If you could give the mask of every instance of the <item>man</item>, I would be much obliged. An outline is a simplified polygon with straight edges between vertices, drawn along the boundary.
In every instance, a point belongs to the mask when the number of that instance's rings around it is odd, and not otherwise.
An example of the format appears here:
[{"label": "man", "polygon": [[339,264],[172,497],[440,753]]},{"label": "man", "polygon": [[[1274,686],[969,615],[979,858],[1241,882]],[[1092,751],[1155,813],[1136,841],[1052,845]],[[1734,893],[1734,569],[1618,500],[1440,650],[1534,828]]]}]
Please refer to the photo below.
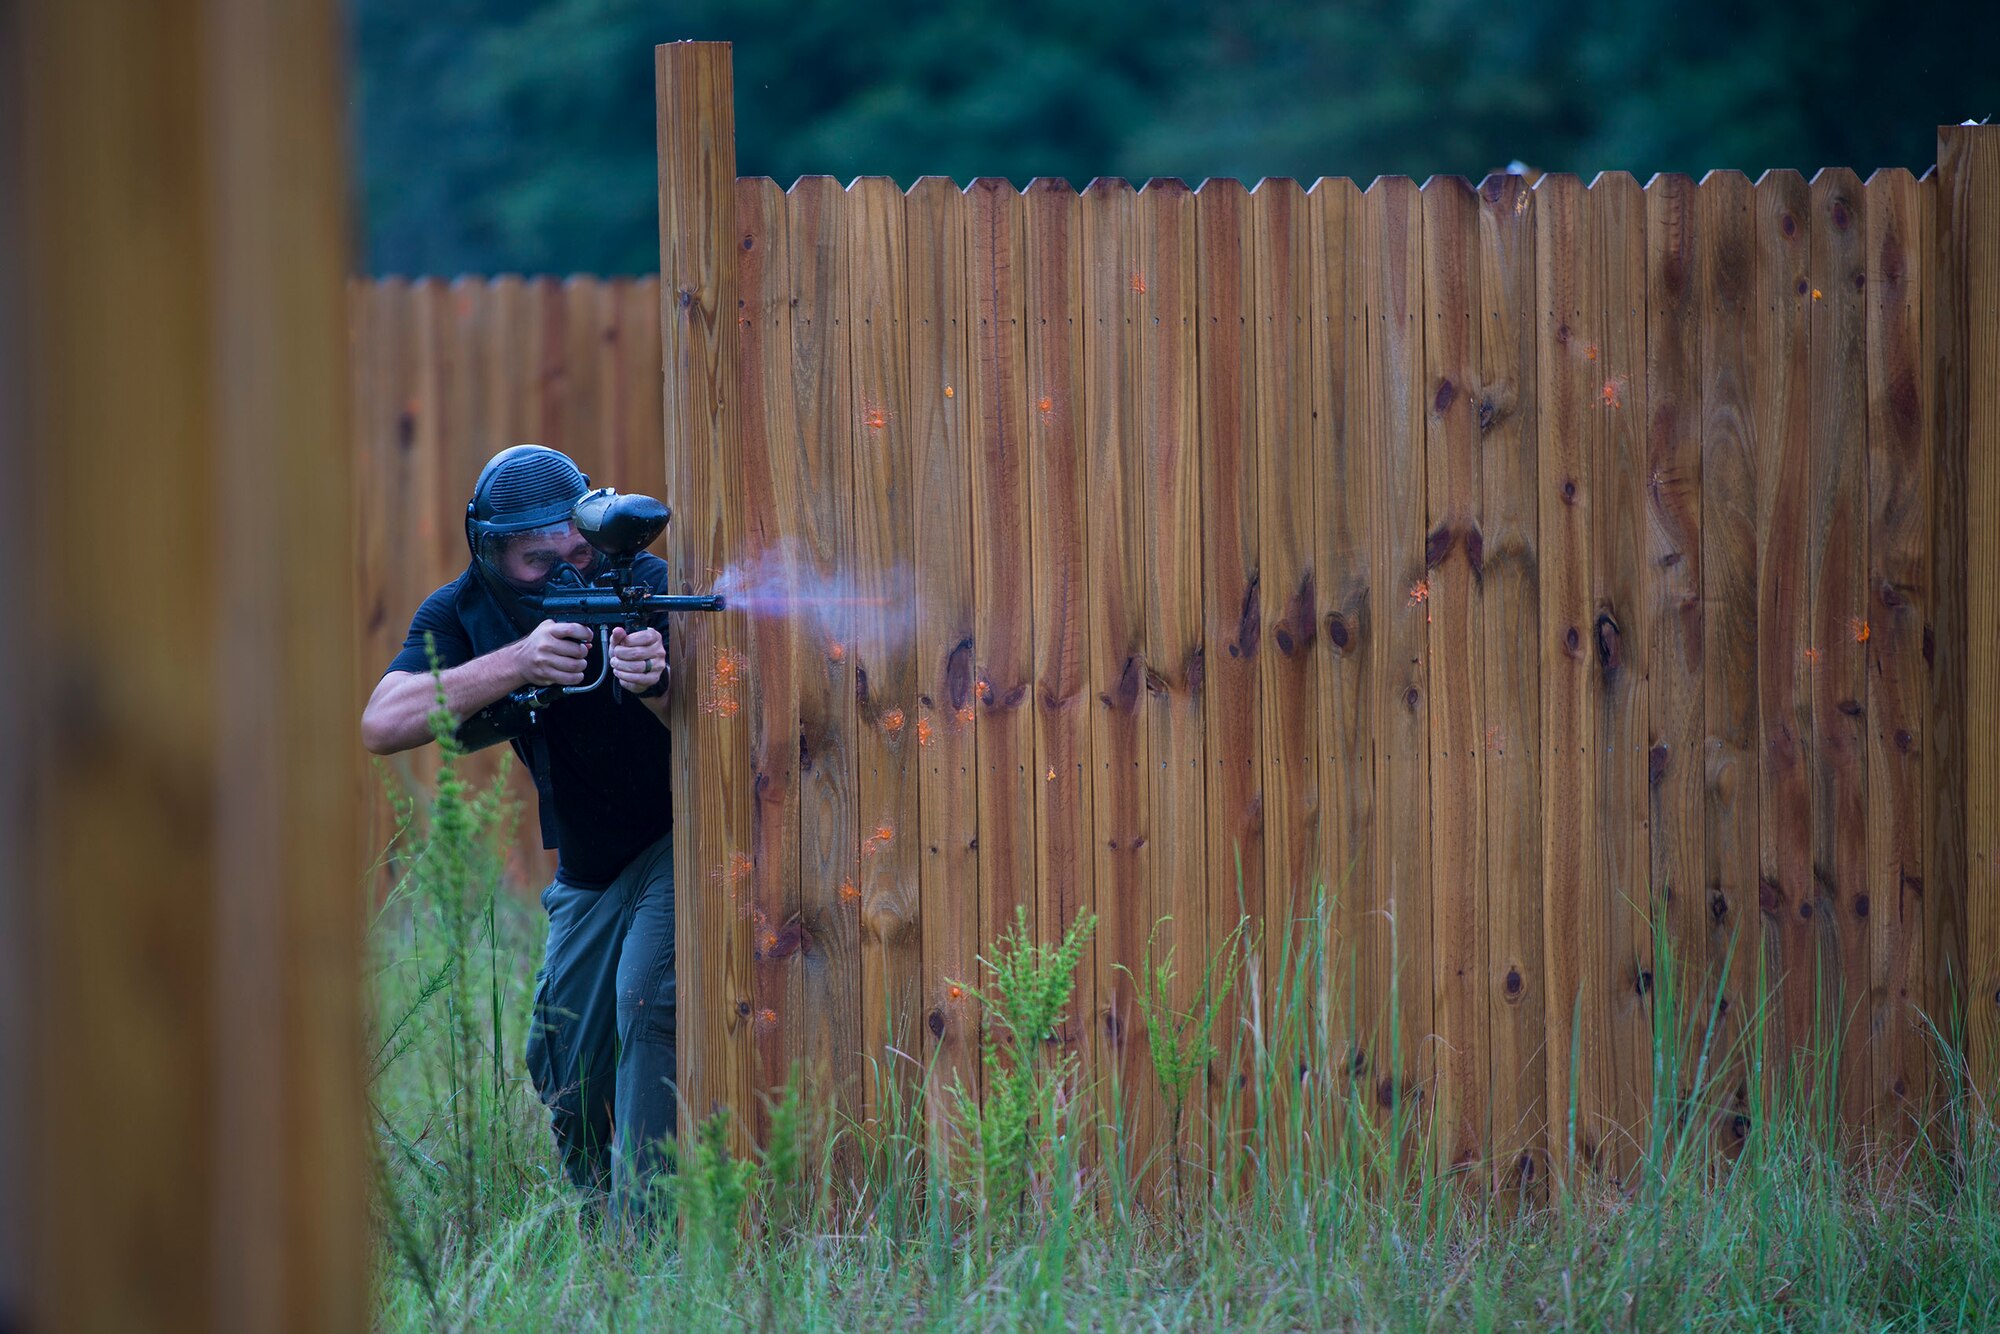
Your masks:
[{"label": "man", "polygon": [[[545,964],[539,976],[526,1060],[571,1180],[585,1195],[584,1222],[601,1217],[607,1193],[619,1218],[643,1217],[645,1181],[664,1164],[676,1127],[674,913],[665,642],[657,629],[611,632],[609,672],[623,690],[605,687],[562,697],[512,744],[536,781],[545,846],[559,849],[558,877],[540,895],[549,923]],[[521,445],[497,453],[480,474],[467,509],[468,569],[428,597],[415,614],[408,637],[366,706],[361,724],[364,743],[376,754],[391,754],[427,742],[436,696],[425,639],[436,645],[446,707],[459,722],[523,686],[574,686],[597,680],[602,668],[592,630],[543,619],[536,610],[538,594],[563,562],[588,580],[599,559],[570,517],[589,480],[567,456],[537,445]],[[666,562],[642,552],[633,568],[658,591],[668,591]]]}]

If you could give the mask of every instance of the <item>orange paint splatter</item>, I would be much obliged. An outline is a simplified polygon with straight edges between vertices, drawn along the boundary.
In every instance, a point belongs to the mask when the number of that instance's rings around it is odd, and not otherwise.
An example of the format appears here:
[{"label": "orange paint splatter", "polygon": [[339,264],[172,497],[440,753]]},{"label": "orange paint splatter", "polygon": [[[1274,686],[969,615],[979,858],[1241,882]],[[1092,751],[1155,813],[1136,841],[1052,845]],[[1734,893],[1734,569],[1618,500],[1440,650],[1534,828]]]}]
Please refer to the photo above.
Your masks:
[{"label": "orange paint splatter", "polygon": [[885,428],[889,416],[884,409],[877,407],[870,407],[864,413],[863,422],[869,429],[879,431]]},{"label": "orange paint splatter", "polygon": [[957,721],[962,724],[969,724],[974,721],[975,711],[973,704],[968,703],[956,710],[954,715]]},{"label": "orange paint splatter", "polygon": [[1820,289],[1814,288],[1811,293],[1811,296],[1814,301],[1822,300],[1823,294]]},{"label": "orange paint splatter", "polygon": [[1148,290],[1143,273],[1134,270],[1130,278],[1130,287],[1133,292],[1143,294]]},{"label": "orange paint splatter", "polygon": [[762,947],[766,954],[776,949],[778,938],[776,932],[766,932],[762,938]]},{"label": "orange paint splatter", "polygon": [[881,724],[885,731],[892,733],[900,731],[905,724],[905,716],[902,709],[892,707],[884,712],[881,716]]},{"label": "orange paint splatter", "polygon": [[712,878],[722,884],[732,886],[747,878],[754,869],[753,858],[742,852],[735,852],[721,865],[712,872]]},{"label": "orange paint splatter", "polygon": [[1598,359],[1598,349],[1596,345],[1589,345],[1586,349],[1585,354],[1587,360],[1594,362]]},{"label": "orange paint splatter", "polygon": [[1053,781],[1056,776],[1055,768],[1051,767],[1047,769],[1045,776],[1045,781]]},{"label": "orange paint splatter", "polygon": [[1602,400],[1606,406],[1617,410],[1621,405],[1619,386],[1616,381],[1607,381],[1603,386],[1601,393]]},{"label": "orange paint splatter", "polygon": [[948,399],[954,398],[954,387],[947,384],[944,388],[944,396]]},{"label": "orange paint splatter", "polygon": [[992,694],[990,683],[986,679],[982,678],[976,682],[975,692],[980,701],[990,703]]},{"label": "orange paint splatter", "polygon": [[953,984],[948,987],[947,995],[950,1000],[955,1002],[963,999],[965,993],[963,988],[957,984]]},{"label": "orange paint splatter", "polygon": [[894,834],[893,827],[885,823],[877,826],[875,830],[863,843],[862,851],[864,856],[871,856],[893,840]]},{"label": "orange paint splatter", "polygon": [[1037,410],[1045,416],[1053,412],[1053,401],[1051,397],[1043,396],[1037,402]]},{"label": "orange paint splatter", "polygon": [[928,747],[935,743],[935,731],[928,711],[920,710],[917,726],[917,736],[920,747]]},{"label": "orange paint splatter", "polygon": [[710,672],[707,696],[702,705],[703,711],[725,717],[732,717],[739,713],[741,705],[736,695],[736,688],[742,680],[747,661],[741,654],[733,650],[724,650],[719,652]]},{"label": "orange paint splatter", "polygon": [[1871,636],[1871,630],[1868,622],[1863,619],[1855,618],[1850,620],[1850,629],[1856,643],[1867,643]]},{"label": "orange paint splatter", "polygon": [[1427,577],[1419,580],[1410,590],[1407,605],[1412,607],[1428,601],[1430,596],[1430,585]]},{"label": "orange paint splatter", "polygon": [[775,1011],[769,1008],[765,1008],[758,1011],[756,1017],[756,1026],[760,1032],[769,1032],[775,1028],[777,1021],[777,1016]]},{"label": "orange paint splatter", "polygon": [[830,640],[828,646],[828,658],[836,664],[844,661],[847,651],[845,646],[839,640]]},{"label": "orange paint splatter", "polygon": [[862,894],[852,881],[843,881],[838,890],[839,897],[846,902],[858,902]]},{"label": "orange paint splatter", "polygon": [[1808,647],[1803,650],[1803,656],[1808,663],[1817,664],[1821,656],[1820,650],[1814,647]]}]

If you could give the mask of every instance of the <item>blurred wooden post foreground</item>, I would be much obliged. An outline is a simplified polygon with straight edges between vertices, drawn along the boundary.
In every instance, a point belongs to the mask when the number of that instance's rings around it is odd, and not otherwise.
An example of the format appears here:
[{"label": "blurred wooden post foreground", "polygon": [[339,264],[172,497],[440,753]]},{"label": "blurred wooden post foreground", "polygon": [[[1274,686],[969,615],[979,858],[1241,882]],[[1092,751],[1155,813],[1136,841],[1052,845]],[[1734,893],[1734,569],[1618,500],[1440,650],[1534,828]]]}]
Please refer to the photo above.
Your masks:
[{"label": "blurred wooden post foreground", "polygon": [[7,1144],[0,1326],[45,1329],[296,1329],[364,1326],[369,1294],[359,1017],[358,762],[345,314],[344,26],[332,1],[166,0],[143,4],[35,0],[0,10],[0,124],[13,156],[0,158],[0,265],[13,265],[2,350],[18,353],[0,446],[6,584],[0,766],[10,819],[0,830],[11,1020],[0,1091]]}]

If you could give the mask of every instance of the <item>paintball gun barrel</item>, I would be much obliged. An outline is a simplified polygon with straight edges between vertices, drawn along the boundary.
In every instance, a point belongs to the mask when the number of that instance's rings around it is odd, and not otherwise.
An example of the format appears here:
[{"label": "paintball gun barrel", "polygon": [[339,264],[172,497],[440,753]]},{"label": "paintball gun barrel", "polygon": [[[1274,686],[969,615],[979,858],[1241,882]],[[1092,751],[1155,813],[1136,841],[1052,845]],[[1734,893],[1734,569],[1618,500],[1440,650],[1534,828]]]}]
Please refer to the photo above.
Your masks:
[{"label": "paintball gun barrel", "polygon": [[[457,744],[469,751],[517,737],[535,725],[538,715],[569,695],[585,693],[603,686],[610,673],[610,633],[613,626],[630,630],[663,625],[666,615],[679,612],[725,610],[725,600],[719,595],[676,595],[656,593],[633,572],[637,555],[657,538],[670,520],[671,509],[652,497],[599,488],[580,497],[571,514],[579,532],[604,558],[600,571],[587,582],[571,565],[559,565],[536,603],[544,618],[596,628],[600,669],[597,678],[584,686],[524,686],[465,719],[456,730]],[[620,689],[615,681],[610,684],[615,697]]]}]

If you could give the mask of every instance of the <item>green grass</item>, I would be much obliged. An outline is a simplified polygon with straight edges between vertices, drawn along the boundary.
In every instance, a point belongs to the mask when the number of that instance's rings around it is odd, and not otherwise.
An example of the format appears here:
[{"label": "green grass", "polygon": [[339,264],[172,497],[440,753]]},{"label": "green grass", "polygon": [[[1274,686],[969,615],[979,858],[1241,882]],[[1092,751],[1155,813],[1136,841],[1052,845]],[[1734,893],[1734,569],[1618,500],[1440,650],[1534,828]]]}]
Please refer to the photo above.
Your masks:
[{"label": "green grass", "polygon": [[[1346,1070],[1345,964],[1327,957],[1324,900],[1267,981],[1257,977],[1257,939],[1239,932],[1233,953],[1188,974],[1177,1006],[1174,961],[1146,959],[1134,978],[1163,1058],[1157,1077],[1177,1131],[1148,1163],[1132,1163],[1094,1096],[1040,1039],[1060,1018],[1072,952],[1016,938],[997,946],[974,985],[988,1009],[987,1108],[977,1113],[954,1101],[941,1139],[920,1099],[885,1098],[887,1125],[833,1122],[793,1085],[773,1111],[771,1142],[753,1161],[732,1160],[719,1122],[692,1136],[691,1161],[663,1187],[677,1225],[654,1237],[579,1236],[575,1209],[519,1057],[542,934],[534,904],[499,890],[499,846],[509,817],[498,791],[466,792],[447,768],[437,799],[390,855],[400,880],[374,925],[377,1321],[386,1328],[577,1329],[1142,1328],[1979,1329],[2000,1326],[2000,1134],[1941,1041],[1948,1097],[1924,1138],[1886,1172],[1838,1151],[1826,1112],[1830,1045],[1775,1078],[1772,1105],[1755,1091],[1741,1148],[1726,1157],[1707,1151],[1721,1111],[1717,1072],[1746,1053],[1721,1049],[1710,1004],[1683,979],[1663,938],[1655,954],[1655,1087],[1664,1090],[1637,1139],[1638,1169],[1622,1191],[1581,1170],[1546,1200],[1493,1196],[1435,1169],[1422,1118],[1402,1102],[1385,1115]],[[1211,1057],[1249,1076],[1210,1116],[1196,1070]],[[1242,1029],[1213,1032],[1213,1007],[1234,984]],[[835,1161],[856,1163],[858,1185],[832,1179]],[[1559,1110],[1549,1138],[1560,1147],[1572,1118]]]}]

